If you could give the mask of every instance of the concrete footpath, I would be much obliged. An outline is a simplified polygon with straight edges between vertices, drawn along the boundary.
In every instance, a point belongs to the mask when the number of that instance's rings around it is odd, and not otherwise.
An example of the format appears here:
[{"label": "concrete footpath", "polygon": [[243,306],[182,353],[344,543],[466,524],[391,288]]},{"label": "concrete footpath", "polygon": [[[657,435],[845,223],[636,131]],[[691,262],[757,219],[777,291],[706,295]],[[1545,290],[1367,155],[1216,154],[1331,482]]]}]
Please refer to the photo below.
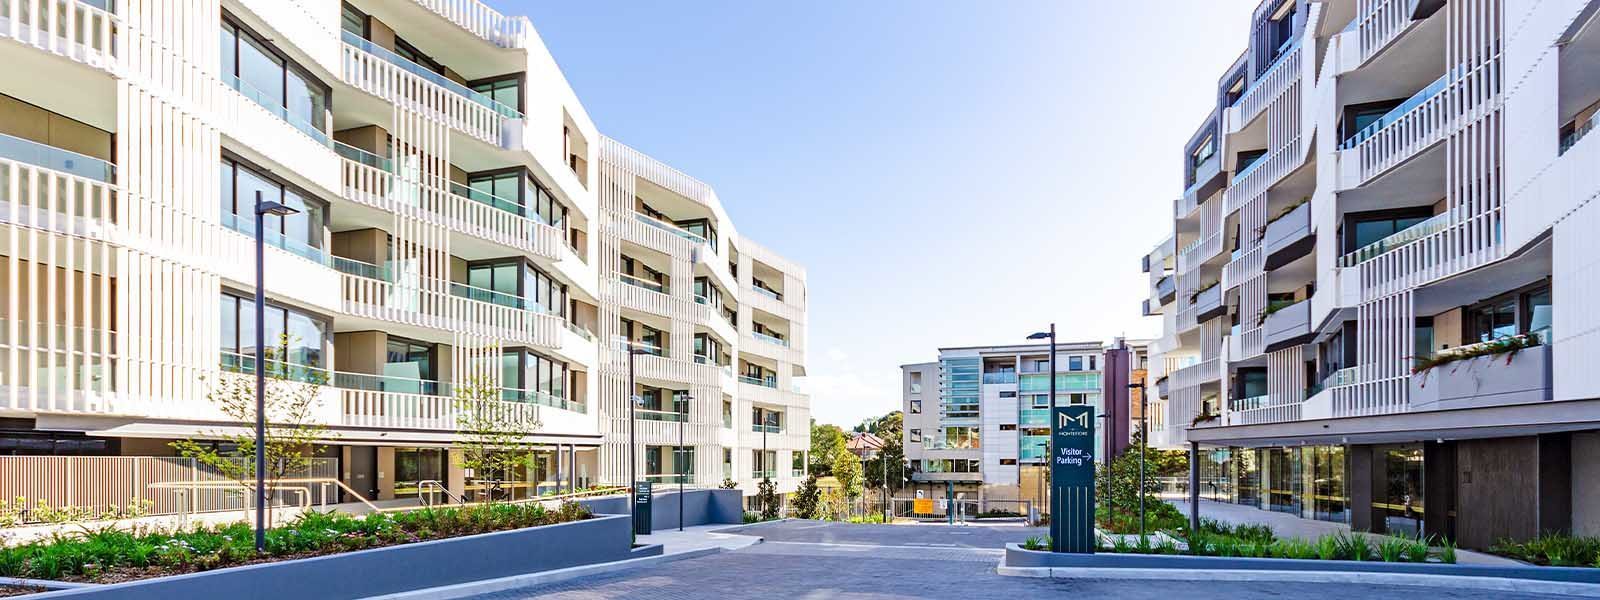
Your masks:
[{"label": "concrete footpath", "polygon": [[663,548],[663,555],[554,570],[412,591],[376,597],[368,600],[445,600],[463,598],[561,582],[576,579],[648,567],[750,547],[763,541],[760,535],[716,532],[733,526],[728,523],[687,527],[681,532],[676,529],[660,530],[648,535],[638,536],[636,543],[642,545],[661,544]]},{"label": "concrete footpath", "polygon": [[[1347,524],[1300,518],[1286,513],[1262,510],[1253,507],[1201,499],[1199,506],[1199,516],[1232,525],[1247,524],[1262,524],[1270,526],[1278,538],[1298,538],[1313,540],[1325,535],[1351,532]],[[1512,566],[1525,564],[1515,560],[1490,554],[1465,550],[1457,550],[1457,563],[1490,566]],[[1187,501],[1167,499],[1169,503],[1178,508],[1181,513],[1187,516],[1189,508]],[[1367,534],[1375,538],[1384,537],[1379,534]]]}]

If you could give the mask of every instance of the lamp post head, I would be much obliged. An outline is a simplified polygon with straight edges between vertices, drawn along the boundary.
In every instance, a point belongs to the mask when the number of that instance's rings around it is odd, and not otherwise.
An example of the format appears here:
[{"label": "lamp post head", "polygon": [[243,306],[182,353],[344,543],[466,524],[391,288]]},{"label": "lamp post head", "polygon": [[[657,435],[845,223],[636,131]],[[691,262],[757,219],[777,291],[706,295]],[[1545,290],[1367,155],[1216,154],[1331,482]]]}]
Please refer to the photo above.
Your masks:
[{"label": "lamp post head", "polygon": [[1049,332],[1037,332],[1027,336],[1026,340],[1027,339],[1033,340],[1034,339],[1048,339],[1054,336]]},{"label": "lamp post head", "polygon": [[257,214],[266,215],[287,216],[299,213],[299,210],[277,202],[271,201],[258,201],[255,210]]}]

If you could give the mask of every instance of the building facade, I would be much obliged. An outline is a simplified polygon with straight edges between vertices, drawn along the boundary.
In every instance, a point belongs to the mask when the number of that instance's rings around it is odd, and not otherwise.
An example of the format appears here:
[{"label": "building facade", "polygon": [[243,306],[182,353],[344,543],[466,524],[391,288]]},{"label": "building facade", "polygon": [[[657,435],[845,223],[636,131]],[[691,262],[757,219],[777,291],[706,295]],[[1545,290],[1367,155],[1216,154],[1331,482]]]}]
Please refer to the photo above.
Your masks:
[{"label": "building facade", "polygon": [[1600,28],[1592,27],[1598,3],[1576,0],[1329,1],[1267,0],[1254,11],[1245,53],[1218,79],[1215,107],[1182,150],[1184,194],[1176,200],[1172,235],[1141,260],[1152,287],[1143,312],[1163,318],[1163,335],[1152,344],[1153,442],[1196,451],[1200,496],[1344,523],[1358,529],[1447,536],[1470,548],[1547,531],[1600,532],[1600,474],[1582,458],[1600,453],[1600,380],[1589,366],[1600,335],[1590,296],[1596,285],[1594,232],[1600,231],[1600,177],[1593,168],[1600,146],[1588,133],[1600,101]]},{"label": "building facade", "polygon": [[[171,456],[170,441],[235,431],[207,393],[264,363],[319,385],[311,420],[328,428],[323,471],[369,499],[404,498],[430,482],[463,495],[473,486],[458,462],[458,392],[469,387],[489,390],[471,405],[533,421],[537,460],[510,485],[516,494],[628,481],[628,398],[638,396],[635,463],[641,479],[692,471],[691,484],[714,485],[730,477],[754,494],[753,452],[804,453],[789,424],[808,422],[808,398],[791,387],[804,372],[805,270],[739,234],[709,187],[600,134],[527,18],[503,15],[475,0],[201,0],[185,2],[45,0],[8,14],[0,31],[0,56],[11,69],[0,89],[0,454]],[[265,216],[265,348],[255,347],[255,208],[258,200],[283,204],[291,214]],[[628,390],[629,348],[637,349],[635,390]],[[797,474],[784,464],[777,478],[791,487]]]},{"label": "building facade", "polygon": [[[1040,512],[1048,511],[1046,470],[1050,399],[1050,356],[1048,343],[1023,345],[940,348],[937,362],[902,365],[904,446],[913,488],[938,498],[950,491],[967,494],[969,500],[996,501],[1031,501]],[[1132,419],[1128,383],[1135,370],[1132,360],[1144,352],[1144,344],[1118,341],[1108,345],[1100,342],[1058,342],[1056,350],[1056,406],[1083,405],[1095,407],[1097,462],[1126,448]]]}]

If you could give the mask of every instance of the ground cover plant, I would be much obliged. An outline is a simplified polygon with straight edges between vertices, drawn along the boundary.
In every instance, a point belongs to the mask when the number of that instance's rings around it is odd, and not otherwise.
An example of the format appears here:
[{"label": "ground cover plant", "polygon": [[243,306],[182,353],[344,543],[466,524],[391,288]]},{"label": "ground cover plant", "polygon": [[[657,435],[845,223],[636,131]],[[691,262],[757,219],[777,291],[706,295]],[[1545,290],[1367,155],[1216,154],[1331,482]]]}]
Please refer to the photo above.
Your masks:
[{"label": "ground cover plant", "polygon": [[252,526],[242,522],[177,532],[164,532],[151,529],[126,530],[109,527],[62,534],[36,542],[0,548],[0,576],[107,583],[216,569],[244,564],[293,559],[402,544],[584,520],[593,516],[586,507],[570,501],[550,510],[539,504],[495,504],[436,508],[394,513],[375,513],[360,517],[337,513],[310,511],[300,514],[290,524],[267,530],[265,554],[256,554]]}]

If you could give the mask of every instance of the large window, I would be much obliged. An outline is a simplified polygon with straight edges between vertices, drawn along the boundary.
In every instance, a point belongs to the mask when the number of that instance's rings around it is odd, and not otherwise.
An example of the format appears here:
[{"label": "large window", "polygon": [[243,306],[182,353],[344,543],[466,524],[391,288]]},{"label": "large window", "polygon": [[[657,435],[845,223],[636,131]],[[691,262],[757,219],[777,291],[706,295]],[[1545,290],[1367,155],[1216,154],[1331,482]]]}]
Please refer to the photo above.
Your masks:
[{"label": "large window", "polygon": [[492,100],[518,111],[523,111],[521,100],[521,93],[522,84],[520,75],[512,75],[494,79],[476,81],[471,84],[471,89],[483,94]]},{"label": "large window", "polygon": [[1550,286],[1541,285],[1500,296],[1470,308],[1468,314],[1469,333],[1471,337],[1468,341],[1488,341],[1505,337],[1531,333],[1538,334],[1542,342],[1548,343],[1551,329],[1553,307]]},{"label": "large window", "polygon": [[368,16],[358,9],[347,3],[342,3],[341,24],[342,30],[349,32],[359,37],[366,38],[368,34]]},{"label": "large window", "polygon": [[1372,244],[1392,235],[1416,225],[1431,217],[1431,207],[1419,207],[1417,208],[1376,213],[1359,213],[1346,215],[1344,229],[1344,252],[1349,253]]},{"label": "large window", "polygon": [[[268,303],[265,308],[264,323],[264,341],[268,349],[266,356],[269,361],[283,361],[298,367],[327,368],[326,351],[329,326],[326,321],[299,311]],[[225,293],[220,295],[221,307],[221,349],[225,354],[224,359],[247,369],[258,354],[255,344],[255,319],[254,300]],[[292,368],[291,374],[305,371]]]},{"label": "large window", "polygon": [[386,343],[386,357],[382,375],[394,379],[386,382],[384,389],[388,391],[406,391],[412,393],[424,393],[422,388],[428,387],[422,382],[435,380],[433,345],[393,336],[389,336]]},{"label": "large window", "polygon": [[[490,261],[468,264],[468,285],[508,296],[512,298],[520,298],[523,302],[510,302],[530,310],[565,316],[568,302],[568,287],[528,262],[522,260]],[[494,296],[488,300],[505,303],[500,296]]]},{"label": "large window", "polygon": [[512,349],[502,353],[502,398],[511,401],[543,403],[545,399],[563,401],[567,399],[567,384],[569,373],[566,363],[523,349]]},{"label": "large window", "polygon": [[[225,81],[256,102],[289,121],[309,134],[325,138],[329,104],[330,88],[288,59],[258,36],[225,17],[221,27],[221,73]],[[354,23],[342,25],[352,28]]]},{"label": "large window", "polygon": [[952,426],[941,429],[945,448],[960,449],[976,449],[981,447],[980,440],[980,428],[975,426]]},{"label": "large window", "polygon": [[692,220],[677,221],[676,225],[684,230],[706,239],[713,251],[718,249],[717,232],[708,219],[694,219]]},{"label": "large window", "polygon": [[266,215],[263,220],[266,242],[315,260],[321,260],[325,225],[325,203],[266,176],[251,167],[225,156],[219,163],[221,217],[224,225],[234,230],[254,235],[254,208],[258,192],[263,201],[279,202],[300,212],[286,216]]},{"label": "large window", "polygon": [[661,482],[677,482],[676,475],[682,474],[692,476],[694,472],[694,448],[689,446],[647,446],[645,452],[645,474]]}]

